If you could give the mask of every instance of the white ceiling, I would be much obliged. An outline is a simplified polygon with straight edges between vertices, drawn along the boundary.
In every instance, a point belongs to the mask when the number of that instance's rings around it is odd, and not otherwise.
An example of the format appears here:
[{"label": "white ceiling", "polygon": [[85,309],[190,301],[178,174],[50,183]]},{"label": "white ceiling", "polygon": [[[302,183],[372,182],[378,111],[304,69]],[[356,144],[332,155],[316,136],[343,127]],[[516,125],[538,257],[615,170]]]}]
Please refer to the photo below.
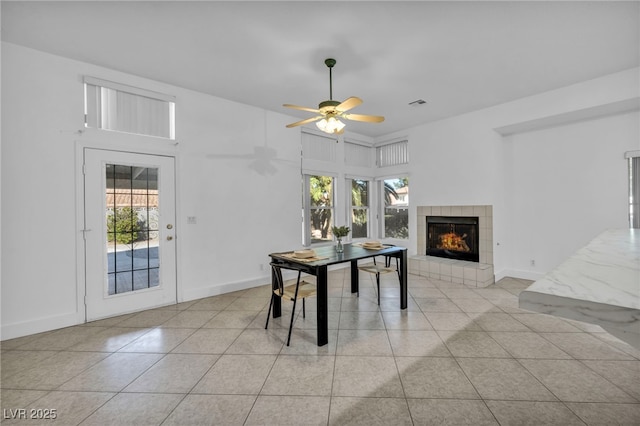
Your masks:
[{"label": "white ceiling", "polygon": [[[338,60],[333,72],[333,95],[337,101],[356,95],[365,101],[353,113],[383,115],[387,118],[382,124],[348,122],[349,130],[373,137],[572,84],[640,65],[640,3],[636,1],[618,2],[422,2],[374,1],[225,2],[211,1],[187,2],[152,1],[138,2],[86,1],[58,2],[2,1],[2,40],[294,116],[293,122],[312,114],[285,109],[283,102],[312,107],[329,98],[328,70],[323,61],[330,56]],[[418,98],[428,102],[418,107],[407,105]]]}]

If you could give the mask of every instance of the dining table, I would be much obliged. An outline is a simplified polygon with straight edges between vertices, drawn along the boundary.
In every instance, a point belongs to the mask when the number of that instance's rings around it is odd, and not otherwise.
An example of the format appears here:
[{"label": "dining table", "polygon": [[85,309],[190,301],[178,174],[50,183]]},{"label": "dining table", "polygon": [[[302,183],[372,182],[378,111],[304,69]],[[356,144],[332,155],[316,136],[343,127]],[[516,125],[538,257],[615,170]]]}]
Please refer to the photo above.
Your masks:
[{"label": "dining table", "polygon": [[[348,243],[343,245],[343,252],[336,251],[336,246],[329,245],[313,248],[314,256],[306,258],[297,258],[294,251],[273,253],[269,254],[272,263],[299,270],[316,277],[317,303],[317,346],[325,346],[328,342],[328,266],[350,262],[351,294],[359,292],[359,276],[358,261],[384,256],[386,261],[397,260],[400,293],[399,306],[401,310],[407,309],[407,248],[393,245],[383,245],[373,248],[361,243]],[[273,305],[273,318],[281,317],[281,298],[274,298]],[[272,270],[272,287],[277,290],[276,278]]]}]

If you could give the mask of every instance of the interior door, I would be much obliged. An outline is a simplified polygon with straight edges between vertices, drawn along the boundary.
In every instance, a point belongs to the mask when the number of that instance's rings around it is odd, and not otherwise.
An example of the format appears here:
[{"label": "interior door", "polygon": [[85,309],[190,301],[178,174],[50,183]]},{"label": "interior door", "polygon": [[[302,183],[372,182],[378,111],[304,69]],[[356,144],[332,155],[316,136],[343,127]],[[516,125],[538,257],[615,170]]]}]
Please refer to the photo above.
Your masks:
[{"label": "interior door", "polygon": [[89,321],[165,305],[176,303],[175,190],[174,157],[85,148],[84,153],[85,270],[86,296],[86,319]]}]

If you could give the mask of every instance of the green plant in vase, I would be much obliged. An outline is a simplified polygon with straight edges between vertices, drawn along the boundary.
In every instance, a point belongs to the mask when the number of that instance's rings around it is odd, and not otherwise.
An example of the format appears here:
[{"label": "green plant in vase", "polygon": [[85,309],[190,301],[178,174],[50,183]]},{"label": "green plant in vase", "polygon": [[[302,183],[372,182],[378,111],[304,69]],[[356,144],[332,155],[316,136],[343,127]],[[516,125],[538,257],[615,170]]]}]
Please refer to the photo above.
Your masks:
[{"label": "green plant in vase", "polygon": [[332,228],[332,232],[335,237],[337,241],[336,250],[336,252],[341,253],[343,252],[343,248],[341,240],[349,234],[350,230],[350,228],[346,226],[342,226],[338,227],[334,226]]}]

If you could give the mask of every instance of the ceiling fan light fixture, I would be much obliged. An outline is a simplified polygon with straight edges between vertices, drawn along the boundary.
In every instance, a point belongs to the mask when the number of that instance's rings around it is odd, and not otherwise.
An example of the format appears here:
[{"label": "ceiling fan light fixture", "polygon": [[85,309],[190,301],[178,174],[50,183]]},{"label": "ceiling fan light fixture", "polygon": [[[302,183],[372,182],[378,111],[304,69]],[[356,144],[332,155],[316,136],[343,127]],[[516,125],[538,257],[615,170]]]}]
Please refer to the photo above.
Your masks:
[{"label": "ceiling fan light fixture", "polygon": [[337,134],[342,133],[342,129],[346,126],[344,123],[334,117],[329,117],[328,119],[324,118],[316,123],[316,126],[322,131],[326,133],[333,134]]}]

